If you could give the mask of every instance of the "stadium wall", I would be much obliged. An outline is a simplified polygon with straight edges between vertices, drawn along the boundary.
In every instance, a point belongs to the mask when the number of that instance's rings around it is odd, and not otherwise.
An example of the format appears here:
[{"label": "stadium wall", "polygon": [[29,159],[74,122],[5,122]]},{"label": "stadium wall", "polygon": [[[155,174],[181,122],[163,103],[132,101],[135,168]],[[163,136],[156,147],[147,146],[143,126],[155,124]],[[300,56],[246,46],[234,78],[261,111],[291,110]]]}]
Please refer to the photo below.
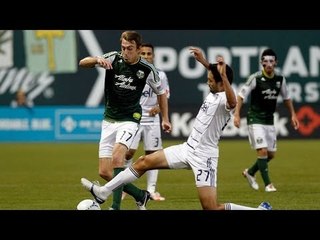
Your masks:
[{"label": "stadium wall", "polygon": [[[301,124],[299,131],[293,131],[289,123],[288,114],[281,103],[279,105],[276,122],[279,137],[290,138],[320,138],[319,130],[320,122],[320,87],[319,72],[320,50],[318,42],[320,32],[315,30],[138,30],[143,36],[144,41],[153,43],[155,47],[155,65],[165,71],[169,77],[171,92],[170,103],[170,115],[174,131],[170,134],[164,134],[164,138],[184,138],[188,136],[193,120],[202,101],[208,92],[205,69],[193,59],[188,50],[189,46],[197,46],[203,49],[206,56],[210,61],[214,61],[216,55],[221,54],[234,69],[235,79],[233,86],[236,92],[249,74],[259,69],[259,57],[264,48],[271,47],[277,52],[279,60],[278,67],[288,79],[290,92]],[[5,131],[5,125],[8,119],[7,112],[15,95],[20,88],[24,89],[28,97],[35,105],[34,112],[47,107],[51,118],[53,109],[67,108],[74,109],[81,108],[88,111],[88,117],[92,108],[101,108],[103,104],[103,87],[104,73],[102,69],[78,69],[78,61],[82,58],[89,55],[99,55],[112,50],[120,50],[119,39],[122,30],[0,30],[0,100],[1,108],[0,117],[1,131]],[[227,138],[245,138],[247,134],[245,127],[236,130],[230,123],[223,136]],[[0,141],[8,141],[7,135],[0,135]],[[17,138],[28,140],[30,136]],[[20,114],[15,108],[16,118]]]}]

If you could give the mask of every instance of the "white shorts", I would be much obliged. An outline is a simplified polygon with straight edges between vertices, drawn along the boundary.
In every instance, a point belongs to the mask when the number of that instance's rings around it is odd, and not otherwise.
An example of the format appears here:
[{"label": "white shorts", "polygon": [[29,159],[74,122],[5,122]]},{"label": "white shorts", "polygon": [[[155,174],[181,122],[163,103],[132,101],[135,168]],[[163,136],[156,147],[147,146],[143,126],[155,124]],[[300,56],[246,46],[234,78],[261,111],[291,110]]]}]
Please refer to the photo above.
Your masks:
[{"label": "white shorts", "polygon": [[121,143],[127,147],[129,149],[130,146],[138,129],[138,124],[134,122],[129,121],[119,122],[109,122],[104,120],[102,121],[101,132],[101,136],[99,146],[99,158],[105,158],[103,157],[111,158],[112,156],[112,151],[115,143]]},{"label": "white shorts", "polygon": [[186,143],[183,144],[171,146],[164,149],[164,153],[170,169],[192,169],[195,179],[195,183],[197,187],[209,186],[216,187],[217,185],[217,169],[218,157],[210,157],[202,156],[199,154],[194,154],[190,149]]},{"label": "white shorts", "polygon": [[248,125],[248,135],[250,144],[253,149],[267,148],[269,152],[275,152],[277,149],[277,139],[275,126],[273,125],[251,124],[253,125]]},{"label": "white shorts", "polygon": [[140,140],[143,140],[144,148],[145,151],[155,151],[161,149],[162,149],[162,145],[161,132],[160,125],[140,125],[137,134],[136,134],[132,143],[130,147],[132,149],[138,149],[139,144]]}]

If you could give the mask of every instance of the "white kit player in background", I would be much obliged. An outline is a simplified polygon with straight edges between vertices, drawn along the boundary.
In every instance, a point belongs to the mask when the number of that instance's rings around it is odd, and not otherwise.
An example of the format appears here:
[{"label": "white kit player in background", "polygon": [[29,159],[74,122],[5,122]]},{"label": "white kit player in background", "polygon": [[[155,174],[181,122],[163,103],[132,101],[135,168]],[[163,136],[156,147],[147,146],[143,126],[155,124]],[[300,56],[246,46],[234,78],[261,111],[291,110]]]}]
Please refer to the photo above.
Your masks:
[{"label": "white kit player in background", "polygon": [[[126,155],[126,161],[127,159],[126,168],[132,164],[133,157],[137,149],[138,149],[140,140],[142,140],[144,145],[144,150],[146,155],[154,152],[162,148],[162,142],[160,120],[160,114],[159,116],[160,109],[158,105],[157,96],[148,84],[146,84],[144,89],[140,100],[140,104],[142,108],[142,116],[140,124],[139,129],[135,137],[129,150]],[[156,191],[156,188],[158,176],[158,170],[147,170],[147,191],[149,191],[151,195],[151,199],[158,201],[164,201],[165,199],[160,193]],[[154,56],[154,45],[147,43],[142,44],[140,53],[141,57],[145,58],[148,62],[153,64]],[[166,89],[167,97],[169,100],[170,94],[169,84],[167,76],[165,72],[159,69],[157,69],[163,88]],[[123,198],[125,197],[125,193],[123,191]]]}]

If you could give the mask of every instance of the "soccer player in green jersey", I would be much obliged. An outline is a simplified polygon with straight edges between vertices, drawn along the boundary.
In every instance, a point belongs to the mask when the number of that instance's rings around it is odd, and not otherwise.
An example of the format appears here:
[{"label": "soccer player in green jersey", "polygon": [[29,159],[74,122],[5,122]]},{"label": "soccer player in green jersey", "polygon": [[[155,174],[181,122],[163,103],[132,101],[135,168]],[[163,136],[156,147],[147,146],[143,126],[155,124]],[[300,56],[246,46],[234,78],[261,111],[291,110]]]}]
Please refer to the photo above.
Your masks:
[{"label": "soccer player in green jersey", "polygon": [[[145,154],[150,154],[157,150],[162,149],[162,142],[160,122],[160,115],[159,117],[160,110],[158,105],[157,96],[153,92],[149,85],[146,85],[143,91],[141,96],[140,103],[142,107],[142,116],[140,124],[139,129],[126,156],[128,167],[132,163],[134,155],[139,146],[140,139],[141,141],[142,139],[144,148]],[[165,199],[156,189],[157,182],[158,176],[158,169],[147,171],[147,191],[149,191],[151,195],[152,200],[160,201],[164,201]],[[149,43],[143,43],[141,47],[141,56],[146,59],[150,63],[154,64],[154,46]],[[165,72],[157,68],[161,83],[166,90],[167,96],[169,100],[170,95],[170,91],[169,84],[167,76]]]},{"label": "soccer player in green jersey", "polygon": [[217,63],[211,64],[205,59],[200,48],[191,47],[190,51],[197,61],[198,61],[207,68],[207,84],[210,91],[200,108],[196,117],[190,134],[186,142],[168,147],[140,157],[129,167],[117,175],[113,179],[103,186],[99,186],[84,178],[81,179],[81,183],[86,190],[90,191],[93,196],[105,201],[113,191],[123,185],[136,180],[143,175],[146,171],[154,169],[188,169],[193,171],[195,184],[202,209],[207,210],[271,210],[272,208],[268,202],[263,202],[257,207],[250,207],[232,203],[219,203],[217,195],[217,182],[219,151],[219,144],[220,138],[224,130],[231,118],[236,106],[236,96],[231,86],[233,79],[233,69],[225,63],[223,57],[217,56]]},{"label": "soccer player in green jersey", "polygon": [[241,119],[240,114],[245,99],[251,94],[251,98],[247,115],[248,133],[249,141],[252,148],[256,150],[257,154],[257,159],[253,165],[249,168],[244,170],[242,174],[247,180],[249,184],[254,190],[258,190],[259,186],[255,177],[256,172],[260,171],[265,187],[265,192],[273,192],[277,191],[270,179],[268,165],[269,161],[274,158],[277,147],[277,141],[276,130],[274,124],[274,114],[276,110],[277,100],[279,95],[283,97],[283,102],[289,111],[291,118],[291,124],[296,131],[299,127],[299,122],[296,116],[292,101],[290,98],[285,77],[275,70],[277,63],[277,54],[271,49],[265,49],[261,56],[261,62],[263,69],[249,76],[245,84],[240,89],[237,98],[237,106],[234,115],[234,125],[239,128]]},{"label": "soccer player in green jersey", "polygon": [[[151,87],[153,91],[157,96],[160,109],[162,116],[162,129],[167,132],[171,132],[171,126],[168,115],[168,103],[166,91],[162,86],[157,71],[153,65],[149,63],[143,58],[140,57],[140,53],[142,41],[141,35],[135,31],[126,31],[121,34],[120,40],[121,48],[121,52],[113,51],[100,56],[91,56],[83,58],[79,63],[80,67],[89,68],[98,67],[102,67],[106,69],[104,92],[105,94],[105,109],[101,135],[99,146],[99,175],[104,179],[109,181],[116,175],[124,170],[125,155],[131,144],[137,131],[141,119],[142,111],[140,103],[140,98],[146,83]],[[138,209],[145,210],[146,204],[150,198],[150,192],[139,189],[131,184],[120,187],[113,192],[113,202],[111,209],[120,210],[122,190],[135,198]],[[103,199],[95,198],[98,203],[103,203]]]}]

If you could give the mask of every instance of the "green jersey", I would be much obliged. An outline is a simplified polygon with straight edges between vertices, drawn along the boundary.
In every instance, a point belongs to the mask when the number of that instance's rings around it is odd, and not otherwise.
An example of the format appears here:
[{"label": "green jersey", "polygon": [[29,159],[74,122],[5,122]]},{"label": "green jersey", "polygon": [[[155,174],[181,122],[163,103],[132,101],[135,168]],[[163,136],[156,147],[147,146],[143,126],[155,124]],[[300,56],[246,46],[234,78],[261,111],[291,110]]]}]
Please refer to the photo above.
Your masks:
[{"label": "green jersey", "polygon": [[141,95],[146,83],[150,85],[150,86],[157,95],[165,93],[165,89],[161,86],[161,82],[158,73],[154,66],[142,58],[136,63],[131,65],[125,62],[120,53],[116,52],[111,52],[103,55],[104,58],[109,60],[112,63],[113,69],[106,69],[105,82],[105,87],[104,91],[105,95],[105,106],[104,119],[111,121],[131,121],[139,123],[142,115],[142,109],[140,105],[140,101]]},{"label": "green jersey", "polygon": [[241,88],[238,95],[244,99],[251,93],[251,97],[248,111],[247,116],[247,124],[257,124],[274,125],[274,114],[276,110],[277,100],[280,93],[283,99],[289,99],[288,92],[286,84],[286,80],[284,76],[276,72],[272,78],[267,77],[262,71],[259,71],[251,75],[250,75],[246,82]]}]

